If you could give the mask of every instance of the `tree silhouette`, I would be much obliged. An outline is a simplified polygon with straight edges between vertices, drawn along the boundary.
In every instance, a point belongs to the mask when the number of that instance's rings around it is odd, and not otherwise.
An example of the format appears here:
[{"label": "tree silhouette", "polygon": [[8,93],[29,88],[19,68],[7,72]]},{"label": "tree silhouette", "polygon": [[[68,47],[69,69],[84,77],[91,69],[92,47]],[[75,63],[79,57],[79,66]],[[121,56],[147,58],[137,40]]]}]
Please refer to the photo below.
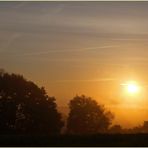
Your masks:
[{"label": "tree silhouette", "polygon": [[122,133],[124,132],[124,131],[121,126],[122,125],[112,125],[114,126],[110,127],[109,132],[112,133],[119,133],[117,134]]},{"label": "tree silhouette", "polygon": [[70,102],[69,106],[70,110],[69,116],[67,122],[67,132],[71,134],[93,134],[101,132],[105,132],[108,128],[111,123],[113,116],[111,112],[105,110],[105,108],[97,103],[97,102],[89,97],[83,95],[81,96],[77,96],[73,98]]},{"label": "tree silhouette", "polygon": [[55,98],[53,97],[49,97],[46,93],[45,89],[43,87],[39,88],[36,84],[31,81],[27,81],[23,76],[14,74],[9,74],[2,71],[0,73],[0,133],[7,134],[13,133],[28,134],[56,134],[60,133],[60,131],[63,125],[63,121],[61,121],[61,114],[57,112],[57,106],[55,102]]}]

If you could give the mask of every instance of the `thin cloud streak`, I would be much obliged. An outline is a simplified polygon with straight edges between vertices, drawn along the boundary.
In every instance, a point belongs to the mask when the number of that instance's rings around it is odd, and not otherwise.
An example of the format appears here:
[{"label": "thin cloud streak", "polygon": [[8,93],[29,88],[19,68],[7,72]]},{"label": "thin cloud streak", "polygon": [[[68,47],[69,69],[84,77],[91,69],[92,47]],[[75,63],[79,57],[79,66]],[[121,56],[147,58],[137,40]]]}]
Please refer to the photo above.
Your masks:
[{"label": "thin cloud streak", "polygon": [[109,46],[105,46],[93,47],[83,48],[77,49],[79,48],[75,49],[70,49],[56,50],[51,50],[38,52],[34,53],[36,52],[30,53],[23,53],[19,55],[14,55],[17,56],[28,56],[41,55],[45,55],[49,53],[54,53],[69,52],[77,52],[93,50],[98,49],[98,50],[101,49],[112,48],[117,47],[119,46],[107,45]]},{"label": "thin cloud streak", "polygon": [[109,40],[118,41],[148,41],[148,39],[146,38],[114,38]]},{"label": "thin cloud streak", "polygon": [[99,79],[85,80],[60,80],[54,81],[60,83],[64,83],[67,82],[65,83],[77,82],[75,83],[80,82],[105,82],[114,81],[118,79],[112,78],[101,78]]}]

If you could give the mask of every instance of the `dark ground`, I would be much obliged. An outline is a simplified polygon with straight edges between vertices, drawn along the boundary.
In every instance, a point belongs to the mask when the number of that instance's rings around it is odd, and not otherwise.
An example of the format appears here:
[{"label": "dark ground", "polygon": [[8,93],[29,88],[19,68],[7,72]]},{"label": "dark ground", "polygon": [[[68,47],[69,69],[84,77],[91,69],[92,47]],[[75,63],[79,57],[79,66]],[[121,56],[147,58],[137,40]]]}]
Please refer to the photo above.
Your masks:
[{"label": "dark ground", "polygon": [[148,146],[148,134],[113,134],[115,135],[107,134],[101,134],[103,135],[84,136],[73,136],[67,135],[50,137],[48,136],[27,136],[19,135],[21,136],[7,135],[1,135],[0,138],[0,146],[70,146],[68,147],[73,146]]}]

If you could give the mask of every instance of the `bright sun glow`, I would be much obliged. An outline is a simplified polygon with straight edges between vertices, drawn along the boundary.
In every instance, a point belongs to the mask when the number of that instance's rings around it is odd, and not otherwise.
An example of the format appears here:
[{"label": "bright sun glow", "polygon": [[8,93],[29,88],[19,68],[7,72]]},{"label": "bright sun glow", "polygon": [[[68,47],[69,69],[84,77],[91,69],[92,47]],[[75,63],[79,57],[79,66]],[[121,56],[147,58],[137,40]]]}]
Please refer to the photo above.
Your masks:
[{"label": "bright sun glow", "polygon": [[139,92],[140,88],[140,86],[134,81],[130,81],[124,84],[120,84],[123,85],[124,85],[126,90],[129,94],[135,94]]},{"label": "bright sun glow", "polygon": [[135,93],[139,91],[139,87],[135,84],[127,84],[127,89],[129,93]]}]

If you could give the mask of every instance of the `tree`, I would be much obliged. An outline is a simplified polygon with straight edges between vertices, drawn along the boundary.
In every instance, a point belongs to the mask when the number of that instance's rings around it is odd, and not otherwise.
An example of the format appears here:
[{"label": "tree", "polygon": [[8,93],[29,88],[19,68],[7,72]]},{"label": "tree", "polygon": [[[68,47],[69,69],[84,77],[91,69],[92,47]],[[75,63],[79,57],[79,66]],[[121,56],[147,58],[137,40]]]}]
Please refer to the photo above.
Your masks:
[{"label": "tree", "polygon": [[122,133],[124,132],[121,126],[122,125],[112,125],[114,126],[110,127],[109,132],[112,133],[119,133],[117,134]]},{"label": "tree", "polygon": [[99,105],[97,102],[89,97],[83,95],[81,96],[77,96],[72,99],[69,104],[70,112],[67,121],[67,132],[70,134],[93,134],[103,132],[105,132],[108,128],[111,123],[113,116],[111,112],[105,110],[104,106]]},{"label": "tree", "polygon": [[23,76],[14,74],[9,74],[4,72],[0,72],[0,133],[4,133],[11,134],[9,133],[31,134],[56,134],[60,133],[60,131],[63,125],[63,121],[61,119],[61,115],[57,110],[57,106],[55,102],[55,98],[53,97],[49,97],[43,87],[39,88],[36,84],[31,81],[26,80]]}]

